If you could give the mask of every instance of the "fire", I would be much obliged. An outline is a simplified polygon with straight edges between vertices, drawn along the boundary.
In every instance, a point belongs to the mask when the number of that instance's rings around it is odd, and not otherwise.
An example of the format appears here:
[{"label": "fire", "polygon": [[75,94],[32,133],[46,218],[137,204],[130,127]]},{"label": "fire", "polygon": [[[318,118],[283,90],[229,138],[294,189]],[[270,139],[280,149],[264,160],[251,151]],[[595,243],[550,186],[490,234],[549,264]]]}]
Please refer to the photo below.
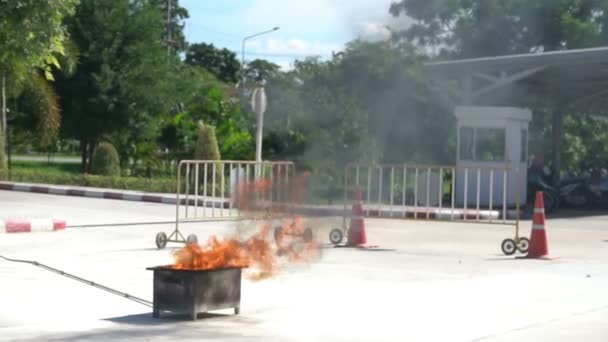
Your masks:
[{"label": "fire", "polygon": [[247,276],[252,280],[261,280],[269,278],[278,274],[280,259],[285,260],[289,263],[299,263],[311,261],[315,257],[319,256],[319,245],[313,241],[306,242],[301,240],[301,236],[298,235],[299,227],[303,226],[304,218],[299,218],[293,222],[287,222],[281,227],[286,233],[281,235],[276,241],[276,249],[270,235],[270,225],[266,223],[260,225],[260,229],[258,233],[242,241],[236,238],[222,239],[214,236],[210,237],[206,245],[189,244],[174,253],[173,269],[200,270],[208,270],[237,267],[242,268],[248,268]]},{"label": "fire", "polygon": [[205,270],[236,267],[244,268],[249,266],[250,262],[245,250],[242,248],[241,243],[235,240],[220,241],[215,237],[211,237],[207,246],[203,247],[196,244],[189,244],[174,254],[175,263],[172,267],[176,269]]},{"label": "fire", "polygon": [[[234,199],[241,211],[250,210],[261,210],[265,213],[262,219],[252,226],[257,232],[248,238],[236,238],[222,239],[214,236],[209,239],[206,245],[202,246],[191,244],[174,253],[174,263],[172,267],[176,269],[201,270],[208,270],[237,267],[242,268],[248,268],[246,274],[253,280],[262,280],[276,275],[282,260],[288,263],[297,263],[308,262],[315,258],[320,256],[320,244],[315,241],[311,229],[307,228],[305,218],[285,211],[285,206],[274,204],[265,204],[259,199],[273,190],[273,183],[267,178],[250,183],[241,185]],[[290,201],[300,202],[304,197],[304,190],[308,174],[301,178],[296,178],[295,183],[289,194]],[[271,235],[271,222],[281,222],[280,226],[274,228]]]},{"label": "fire", "polygon": [[212,236],[206,245],[202,246],[195,244],[188,244],[183,248],[174,253],[174,263],[172,267],[176,269],[201,270],[207,270],[236,267],[241,268],[252,268],[257,272],[251,275],[252,278],[261,279],[269,277],[275,274],[275,261],[272,254],[272,250],[270,242],[268,238],[268,226],[263,226],[259,233],[244,241],[233,238],[225,240]]}]

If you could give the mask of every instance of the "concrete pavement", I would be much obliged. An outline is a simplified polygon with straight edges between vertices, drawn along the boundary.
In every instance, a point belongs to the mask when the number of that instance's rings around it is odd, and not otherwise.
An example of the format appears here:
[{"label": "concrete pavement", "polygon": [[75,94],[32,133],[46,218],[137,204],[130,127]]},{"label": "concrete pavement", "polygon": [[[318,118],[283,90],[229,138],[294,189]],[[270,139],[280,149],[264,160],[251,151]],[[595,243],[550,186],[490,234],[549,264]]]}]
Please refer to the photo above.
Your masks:
[{"label": "concrete pavement", "polygon": [[[608,295],[608,232],[605,215],[572,219],[548,219],[549,251],[561,257],[555,261],[518,260],[500,255],[500,241],[513,234],[512,227],[466,224],[374,219],[366,220],[369,243],[380,245],[383,250],[371,251],[342,248],[326,248],[319,263],[288,267],[279,277],[259,282],[244,281],[240,316],[232,316],[230,310],[218,312],[192,323],[185,316],[156,320],[148,308],[34,267],[0,261],[0,340],[41,341],[45,340],[76,341],[140,340],[153,341],[175,340],[188,341],[215,340],[254,341],[571,341],[575,339],[596,342],[608,340]],[[161,230],[169,232],[173,225],[160,225],[69,229],[61,234],[45,233],[0,236],[0,253],[15,258],[33,259],[146,299],[152,299],[152,275],[145,267],[171,263],[171,249],[157,250],[154,246],[154,235]],[[0,191],[0,216],[13,211],[60,213],[70,222],[84,224],[169,220],[174,218],[174,207],[160,204],[20,193]],[[201,241],[214,234],[225,235],[237,232],[236,222],[211,222],[184,225],[184,233],[196,233]],[[327,242],[327,231],[340,220],[315,220],[318,236]],[[529,235],[530,222],[524,222],[522,228]]]}]

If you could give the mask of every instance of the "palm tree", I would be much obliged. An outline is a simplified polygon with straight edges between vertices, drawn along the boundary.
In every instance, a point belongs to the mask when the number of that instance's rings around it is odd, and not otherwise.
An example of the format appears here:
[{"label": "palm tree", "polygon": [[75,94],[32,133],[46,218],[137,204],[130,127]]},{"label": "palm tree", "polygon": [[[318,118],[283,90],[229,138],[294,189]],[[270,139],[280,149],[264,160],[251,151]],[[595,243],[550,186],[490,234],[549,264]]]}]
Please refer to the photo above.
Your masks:
[{"label": "palm tree", "polygon": [[[47,148],[54,142],[58,135],[61,122],[61,111],[58,96],[52,84],[53,79],[52,75],[36,68],[26,70],[17,65],[9,73],[5,74],[6,89],[10,90],[4,97],[12,100],[13,106],[8,118],[6,125],[32,134],[36,137],[37,147],[42,148]],[[64,41],[65,54],[57,58],[62,69],[56,69],[66,75],[72,74],[75,70],[78,59],[77,46],[70,41]],[[5,151],[8,146],[4,146],[0,143],[1,150]],[[8,133],[8,126],[3,130]],[[0,161],[0,169],[2,169],[2,161]],[[8,141],[3,138],[3,142]]]}]

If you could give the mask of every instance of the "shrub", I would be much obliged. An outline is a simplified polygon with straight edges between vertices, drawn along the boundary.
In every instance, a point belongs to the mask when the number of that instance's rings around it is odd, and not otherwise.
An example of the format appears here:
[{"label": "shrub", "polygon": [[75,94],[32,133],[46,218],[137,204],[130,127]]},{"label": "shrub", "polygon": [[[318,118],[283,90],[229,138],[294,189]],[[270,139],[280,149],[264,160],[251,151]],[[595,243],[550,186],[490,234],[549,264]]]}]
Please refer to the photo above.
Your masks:
[{"label": "shrub", "polygon": [[14,182],[37,183],[61,185],[80,186],[104,188],[150,192],[167,193],[175,193],[176,189],[176,181],[172,178],[160,178],[122,177],[74,174],[74,173],[55,171],[57,172],[50,172],[43,170],[16,169],[11,170],[10,180]]},{"label": "shrub", "polygon": [[220,160],[221,158],[217,141],[215,127],[208,125],[200,124],[198,132],[197,143],[195,147],[194,155],[194,159],[201,160]]},{"label": "shrub", "polygon": [[[210,125],[205,125],[201,123],[199,126],[196,146],[194,152],[194,160],[220,160],[221,157],[217,140],[215,127]],[[216,179],[216,186],[214,190],[212,186],[207,186],[207,195],[211,195],[215,189],[216,194],[221,191],[220,185],[224,180],[219,164],[215,166]],[[199,192],[204,194],[204,174],[199,174],[199,183],[200,187]],[[210,167],[207,174],[207,183],[211,184],[213,180],[213,167]],[[193,177],[194,175],[189,176]]]},{"label": "shrub", "polygon": [[119,157],[117,151],[114,146],[110,143],[106,142],[101,142],[94,152],[91,163],[91,173],[96,175],[111,176],[120,176],[120,164]]}]

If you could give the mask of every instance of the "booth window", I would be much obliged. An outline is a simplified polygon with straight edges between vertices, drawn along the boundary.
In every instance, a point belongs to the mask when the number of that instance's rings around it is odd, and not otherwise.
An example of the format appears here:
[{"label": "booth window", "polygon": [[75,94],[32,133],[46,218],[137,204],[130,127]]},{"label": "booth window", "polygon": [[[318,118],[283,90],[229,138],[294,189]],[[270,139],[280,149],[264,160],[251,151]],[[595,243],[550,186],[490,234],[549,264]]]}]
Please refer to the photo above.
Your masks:
[{"label": "booth window", "polygon": [[460,132],[460,159],[463,160],[482,161],[497,162],[505,160],[505,140],[506,136],[504,128],[483,128],[461,127]]},{"label": "booth window", "polygon": [[475,138],[475,133],[473,127],[460,127],[460,159],[467,160],[474,160],[475,152],[474,146]]},{"label": "booth window", "polygon": [[476,128],[476,160],[483,161],[504,161],[505,153],[505,130],[497,128]]}]

